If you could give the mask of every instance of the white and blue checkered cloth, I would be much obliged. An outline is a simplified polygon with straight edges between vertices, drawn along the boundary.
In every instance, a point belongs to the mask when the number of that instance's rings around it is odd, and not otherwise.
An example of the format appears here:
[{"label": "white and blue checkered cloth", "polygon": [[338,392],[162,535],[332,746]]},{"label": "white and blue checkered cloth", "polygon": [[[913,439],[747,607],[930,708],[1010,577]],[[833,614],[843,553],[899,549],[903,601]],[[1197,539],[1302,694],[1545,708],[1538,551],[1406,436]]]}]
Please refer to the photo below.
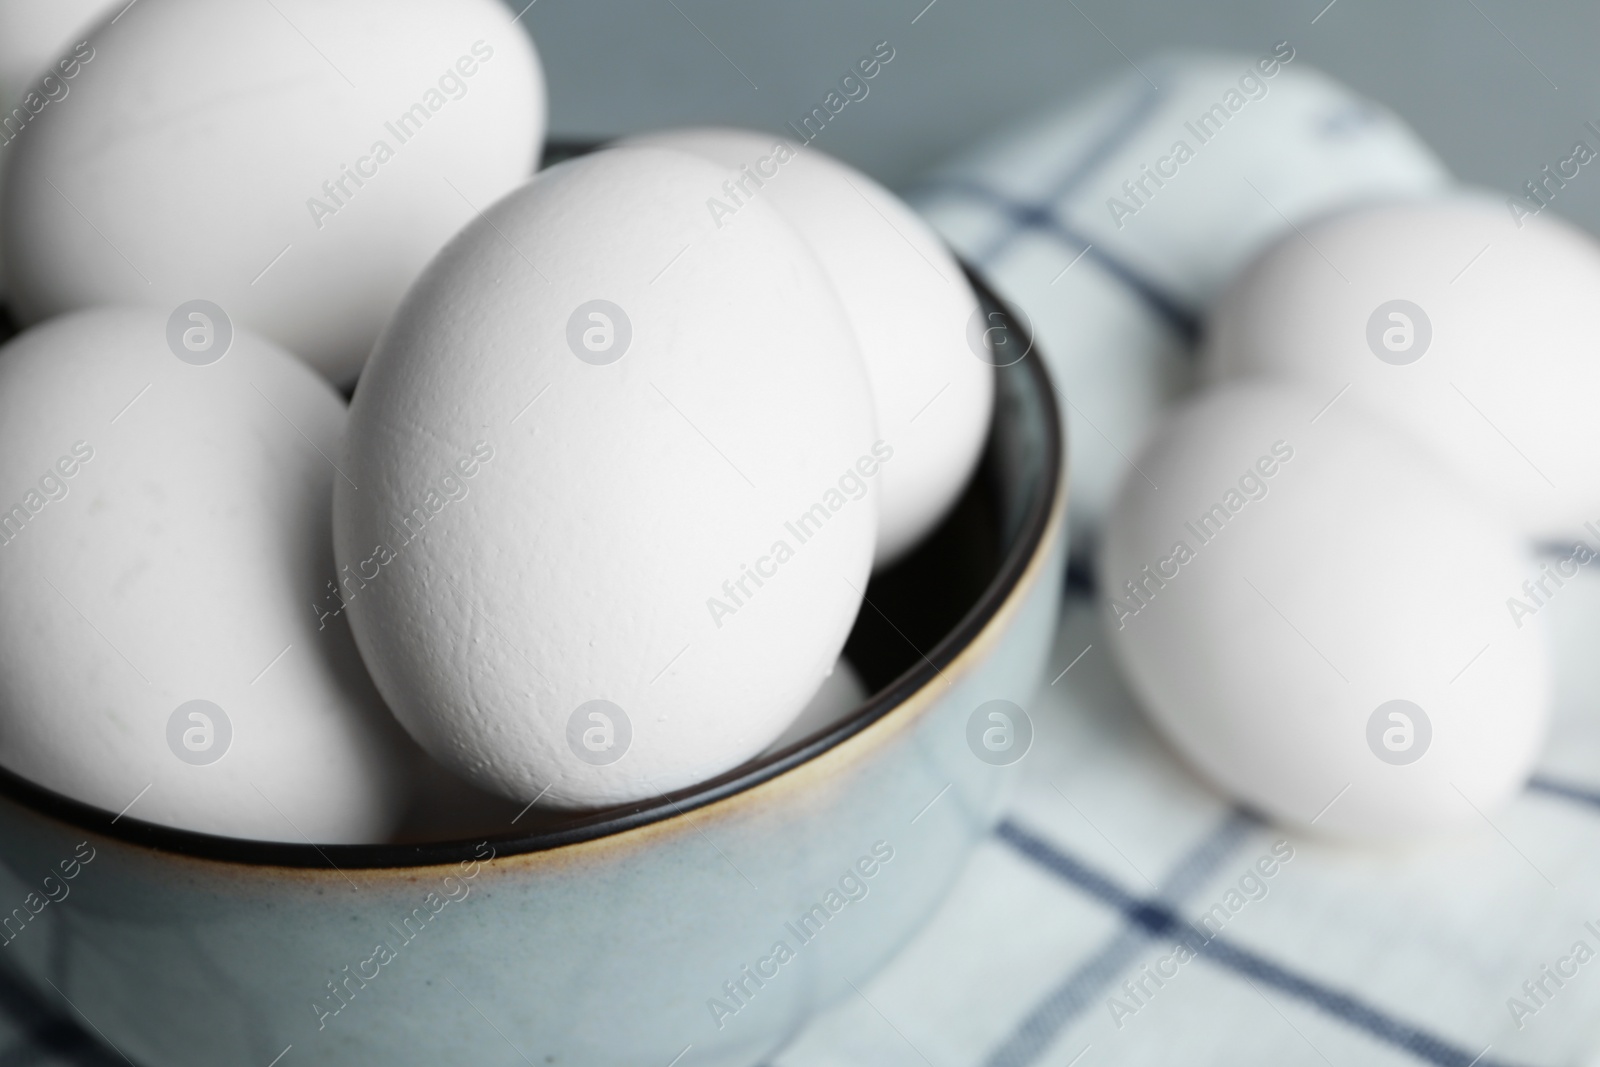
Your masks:
[{"label": "white and blue checkered cloth", "polygon": [[[1600,1062],[1600,956],[1580,965],[1572,954],[1577,942],[1600,948],[1600,765],[1600,577],[1552,602],[1559,647],[1557,724],[1537,776],[1515,804],[1461,837],[1386,852],[1333,844],[1281,830],[1230,804],[1193,776],[1146,724],[1114,668],[1087,596],[1068,597],[1052,677],[1029,708],[1037,732],[1015,801],[935,919],[884,972],[811,1026],[773,1067],[1053,1067],[1383,1065],[1592,1067]],[[1522,987],[1543,980],[1539,1004]],[[1577,973],[1546,978],[1545,966]],[[1513,996],[1532,1011],[1512,1013]]]},{"label": "white and blue checkered cloth", "polygon": [[[1380,852],[1291,835],[1236,807],[1197,780],[1144,722],[1099,637],[1081,566],[1065,609],[1054,677],[1031,708],[1037,734],[1016,801],[936,919],[884,973],[811,1026],[776,1062],[776,1067],[840,1067],[863,1064],[975,1067],[1289,1064],[1600,1065],[1600,889],[1600,668],[1590,651],[1600,631],[1600,578],[1566,588],[1554,622],[1561,644],[1558,721],[1539,773],[1516,804],[1462,837]],[[1205,311],[1235,271],[1272,241],[1323,213],[1378,198],[1426,195],[1447,186],[1445,170],[1397,118],[1303,65],[1279,66],[1266,91],[1242,100],[1203,144],[1191,125],[1251,70],[1252,57],[1172,54],[1153,58],[1085,100],[1007,131],[935,173],[913,197],[943,234],[1030,320],[1058,381],[1071,434],[1075,555],[1091,547],[1097,516],[1147,431],[1187,386],[1187,368]],[[1162,184],[1140,177],[1183,137],[1197,152]]]},{"label": "white and blue checkered cloth", "polygon": [[1098,521],[1148,433],[1191,383],[1194,347],[1206,312],[1241,267],[1271,244],[1326,213],[1373,201],[1428,195],[1446,187],[1450,177],[1429,148],[1394,114],[1310,67],[1287,42],[1256,55],[1174,51],[1149,57],[1086,97],[1023,120],[937,169],[909,192],[913,204],[1000,295],[1029,318],[1060,392],[1069,432],[1072,499],[1069,510],[1074,555],[1081,563],[1093,543]]}]

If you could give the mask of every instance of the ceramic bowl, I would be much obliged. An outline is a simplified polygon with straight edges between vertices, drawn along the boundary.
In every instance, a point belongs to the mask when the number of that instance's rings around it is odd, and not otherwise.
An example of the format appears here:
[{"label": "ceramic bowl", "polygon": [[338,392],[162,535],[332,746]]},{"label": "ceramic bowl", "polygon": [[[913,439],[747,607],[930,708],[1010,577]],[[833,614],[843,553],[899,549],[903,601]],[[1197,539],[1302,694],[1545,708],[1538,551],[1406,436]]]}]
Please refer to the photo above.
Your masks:
[{"label": "ceramic bowl", "polygon": [[[846,653],[875,695],[841,722],[784,750],[676,795],[529,832],[526,822],[474,839],[404,845],[321,846],[256,842],[179,831],[87,806],[0,771],[0,941],[10,962],[51,1002],[68,1001],[74,1014],[129,1061],[159,1067],[446,1064],[600,1067],[747,1065],[761,1062],[818,1011],[859,988],[927,920],[997,816],[1028,739],[1026,718],[991,719],[997,700],[1025,706],[1044,671],[1062,585],[1065,542],[1061,423],[1043,362],[1036,353],[997,370],[997,408],[982,464],[963,500],[931,540],[903,563],[874,578]],[[982,292],[992,340],[1021,337],[991,294]]]}]

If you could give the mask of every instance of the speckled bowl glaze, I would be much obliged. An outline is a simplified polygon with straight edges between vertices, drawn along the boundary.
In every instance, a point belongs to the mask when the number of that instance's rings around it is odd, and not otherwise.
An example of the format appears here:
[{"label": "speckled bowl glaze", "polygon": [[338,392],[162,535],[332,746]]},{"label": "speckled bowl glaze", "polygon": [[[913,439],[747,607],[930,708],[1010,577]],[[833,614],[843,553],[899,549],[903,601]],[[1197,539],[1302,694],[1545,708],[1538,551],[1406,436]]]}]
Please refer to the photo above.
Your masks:
[{"label": "speckled bowl glaze", "polygon": [[[319,846],[252,842],[177,831],[83,805],[0,771],[0,913],[5,956],[46,997],[66,999],[86,1025],[132,1062],[158,1067],[447,1064],[618,1067],[759,1064],[819,1010],[861,986],[929,917],[996,816],[1019,765],[992,766],[969,745],[969,724],[980,705],[999,698],[1025,706],[1044,670],[1062,585],[1065,541],[1061,427],[1048,375],[1036,354],[998,370],[997,408],[983,464],[965,498],[928,545],[874,581],[847,652],[876,694],[846,720],[787,749],[672,797],[529,832],[526,824],[478,839],[414,845]],[[983,291],[991,324],[1005,311]]]}]

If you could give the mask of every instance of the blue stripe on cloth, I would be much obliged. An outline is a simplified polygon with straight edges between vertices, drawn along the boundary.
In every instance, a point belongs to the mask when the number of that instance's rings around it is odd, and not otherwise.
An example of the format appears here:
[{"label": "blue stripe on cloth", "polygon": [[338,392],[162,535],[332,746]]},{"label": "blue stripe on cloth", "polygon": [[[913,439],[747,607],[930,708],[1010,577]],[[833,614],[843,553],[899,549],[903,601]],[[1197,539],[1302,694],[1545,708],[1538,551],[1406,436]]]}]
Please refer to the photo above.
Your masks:
[{"label": "blue stripe on cloth", "polygon": [[1528,785],[1529,792],[1537,792],[1586,805],[1600,808],[1600,790],[1564,782],[1542,775],[1531,778]]},{"label": "blue stripe on cloth", "polygon": [[[1125,107],[1113,114],[1077,159],[1071,161],[1062,176],[1042,198],[1044,204],[1058,204],[1070,196],[1140,129],[1164,95],[1164,91],[1150,82],[1139,85],[1139,92]],[[1014,224],[1007,231],[1003,231],[980,258],[985,263],[998,257],[1025,229]]]},{"label": "blue stripe on cloth", "polygon": [[[1061,1029],[1095,1003],[1098,997],[1148,947],[1149,939],[1144,932],[1125,926],[1045,996],[1013,1030],[1010,1036],[985,1059],[985,1067],[1027,1067],[1043,1056]],[[1157,891],[1161,899],[1175,904],[1199,889],[1222,862],[1237,850],[1250,832],[1261,825],[1260,820],[1237,809],[1171,870]]]},{"label": "blue stripe on cloth", "polygon": [[[1096,586],[1093,569],[1080,558],[1074,557],[1069,560],[1065,574],[1064,587],[1070,595],[1093,596]],[[1075,544],[1074,549],[1080,547]]]},{"label": "blue stripe on cloth", "polygon": [[1300,975],[1256,953],[1201,932],[1160,901],[1136,897],[1104,875],[1008,818],[996,829],[997,836],[1039,866],[1122,913],[1131,928],[1152,939],[1180,937],[1196,949],[1200,957],[1250,980],[1261,982],[1425,1062],[1448,1067],[1504,1067],[1500,1063],[1469,1052],[1418,1027],[1403,1022],[1345,992]]},{"label": "blue stripe on cloth", "polygon": [[1564,557],[1574,555],[1580,546],[1592,552],[1587,543],[1576,538],[1570,541],[1543,540],[1534,543],[1533,548],[1535,555],[1553,557]]},{"label": "blue stripe on cloth", "polygon": [[1049,193],[1048,199],[1056,203],[1070,195],[1119,149],[1125,145],[1150,116],[1158,103],[1166,97],[1166,90],[1147,81],[1139,87],[1139,94],[1123,112],[1109,118],[1101,133]]},{"label": "blue stripe on cloth", "polygon": [[[962,196],[983,202],[1002,213],[1018,230],[1042,233],[1068,246],[1071,251],[1093,261],[1110,275],[1119,281],[1165,322],[1186,344],[1194,345],[1200,334],[1200,315],[1163,290],[1158,285],[1099,246],[1092,244],[1058,218],[1049,206],[1026,203],[976,182],[942,180],[922,187],[925,193]],[[993,264],[991,259],[978,255],[975,266],[986,270]]]}]

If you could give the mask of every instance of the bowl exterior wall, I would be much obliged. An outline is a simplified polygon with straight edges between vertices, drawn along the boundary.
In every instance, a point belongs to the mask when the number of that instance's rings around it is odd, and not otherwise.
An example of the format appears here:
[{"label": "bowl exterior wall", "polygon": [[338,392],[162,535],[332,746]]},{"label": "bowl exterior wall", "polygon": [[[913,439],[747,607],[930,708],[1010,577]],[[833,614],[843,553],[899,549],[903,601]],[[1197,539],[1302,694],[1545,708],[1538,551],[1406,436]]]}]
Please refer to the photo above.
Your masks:
[{"label": "bowl exterior wall", "polygon": [[62,997],[133,1062],[172,1067],[271,1062],[292,1044],[285,1061],[340,1065],[559,1063],[603,1067],[678,1062],[683,1066],[757,1064],[823,1007],[852,993],[929,919],[994,821],[1021,766],[991,767],[967,747],[967,719],[986,700],[1007,699],[1025,707],[1045,669],[1066,556],[1060,487],[1049,529],[1022,581],[981,634],[932,682],[869,727],[784,774],[718,802],[633,830],[549,851],[495,856],[485,843],[480,863],[348,871],[252,866],[186,857],[92,834],[0,798],[0,905],[6,953],[47,999]]}]

